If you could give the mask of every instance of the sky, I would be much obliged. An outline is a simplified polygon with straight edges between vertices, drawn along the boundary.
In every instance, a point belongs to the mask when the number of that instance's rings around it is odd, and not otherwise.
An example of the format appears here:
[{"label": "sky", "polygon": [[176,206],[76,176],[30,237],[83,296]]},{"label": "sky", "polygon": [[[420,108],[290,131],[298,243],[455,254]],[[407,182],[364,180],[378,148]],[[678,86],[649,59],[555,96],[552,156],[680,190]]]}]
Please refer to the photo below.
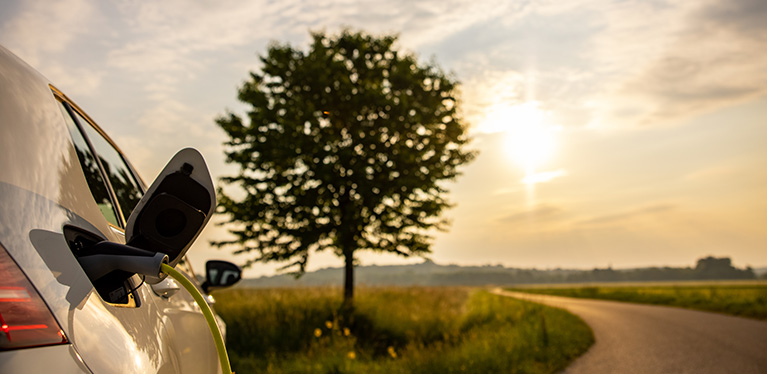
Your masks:
[{"label": "sky", "polygon": [[[448,188],[455,207],[444,214],[453,222],[449,231],[436,233],[430,259],[442,264],[493,265],[528,268],[570,268],[664,266],[694,266],[697,259],[708,256],[730,256],[735,266],[767,266],[767,21],[767,2],[759,0],[690,1],[619,0],[517,1],[400,0],[384,1],[107,0],[4,0],[0,5],[0,43],[40,71],[88,113],[114,140],[149,183],[178,149],[191,146],[203,152],[214,179],[238,172],[235,166],[225,164],[222,144],[227,138],[213,121],[228,111],[243,114],[248,108],[236,100],[236,91],[252,71],[259,70],[259,58],[272,41],[307,49],[313,29],[334,34],[345,28],[377,34],[399,34],[398,48],[416,53],[422,61],[433,61],[461,81],[461,109],[479,155]],[[207,258],[245,262],[247,258],[208,246],[208,241],[227,237],[225,227],[210,224],[188,255],[199,271]],[[361,252],[362,265],[413,263],[423,260]],[[310,256],[309,269],[343,265],[341,259],[322,253]],[[248,277],[274,274],[279,263],[253,266],[244,273]]]}]

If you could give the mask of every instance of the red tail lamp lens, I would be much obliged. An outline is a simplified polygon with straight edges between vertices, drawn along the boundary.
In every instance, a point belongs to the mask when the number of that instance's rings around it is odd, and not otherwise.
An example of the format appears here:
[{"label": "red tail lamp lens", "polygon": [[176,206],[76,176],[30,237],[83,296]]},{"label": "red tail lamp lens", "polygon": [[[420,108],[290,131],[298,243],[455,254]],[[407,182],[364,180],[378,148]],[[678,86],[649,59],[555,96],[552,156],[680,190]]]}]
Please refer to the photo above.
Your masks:
[{"label": "red tail lamp lens", "polygon": [[67,343],[67,339],[45,303],[27,278],[2,245],[0,245],[0,350],[4,350]]}]

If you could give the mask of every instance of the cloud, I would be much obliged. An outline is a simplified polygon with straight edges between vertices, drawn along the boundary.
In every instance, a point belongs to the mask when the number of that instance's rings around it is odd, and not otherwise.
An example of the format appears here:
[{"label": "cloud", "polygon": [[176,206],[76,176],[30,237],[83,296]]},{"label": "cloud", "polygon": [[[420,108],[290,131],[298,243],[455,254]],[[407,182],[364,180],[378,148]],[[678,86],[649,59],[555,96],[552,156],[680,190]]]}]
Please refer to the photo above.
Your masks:
[{"label": "cloud", "polygon": [[647,62],[634,78],[627,80],[618,92],[627,101],[632,99],[640,103],[641,115],[635,123],[646,125],[669,123],[767,94],[767,37],[767,4],[757,0],[737,0],[710,3],[698,8],[686,10],[677,19],[681,26],[669,33],[664,48],[651,60]]},{"label": "cloud", "polygon": [[498,220],[504,223],[523,224],[532,224],[541,222],[554,220],[563,216],[565,210],[559,207],[550,205],[543,204],[526,211],[515,213],[501,218]]},{"label": "cloud", "polygon": [[607,225],[629,221],[638,218],[657,217],[677,209],[676,205],[668,204],[657,204],[636,209],[618,213],[605,215],[596,217],[578,222],[579,225]]},{"label": "cloud", "polygon": [[[501,74],[512,71],[524,76],[525,88],[513,88],[518,101],[539,100],[557,123],[566,126],[587,126],[618,129],[643,125],[673,124],[696,115],[755,98],[767,92],[767,23],[762,21],[767,17],[766,2],[759,0],[688,2],[622,2],[591,0],[572,3],[534,3],[514,12],[510,10],[485,24],[477,24],[443,40],[445,46],[438,50],[453,56],[459,69],[470,76],[481,76],[483,70],[497,71]],[[473,89],[480,92],[487,84]],[[467,94],[467,102],[476,100]],[[481,104],[473,111],[482,111]]]},{"label": "cloud", "polygon": [[61,89],[66,91],[68,96],[81,98],[85,96],[92,96],[97,94],[102,85],[105,72],[101,71],[95,71],[91,69],[83,67],[67,67],[60,65],[53,65],[45,68],[45,72],[46,76],[50,76],[56,86]]},{"label": "cloud", "polygon": [[595,0],[569,4],[535,3],[497,9],[489,19],[473,18],[461,28],[433,38],[431,42],[422,44],[435,50],[462,74],[466,118],[473,123],[489,108],[500,102],[508,105],[539,100],[557,123],[566,126],[602,126],[622,128],[678,122],[689,117],[756,97],[767,92],[767,48],[764,30],[764,2],[757,0],[724,1],[705,3],[618,2]]},{"label": "cloud", "polygon": [[280,2],[223,0],[218,2],[190,2],[179,0],[170,0],[159,2],[121,2],[114,5],[120,37],[106,58],[107,67],[121,72],[142,85],[149,100],[160,102],[176,98],[188,87],[200,87],[199,80],[212,78],[216,70],[241,70],[244,77],[247,69],[257,69],[259,64],[256,54],[262,53],[269,41],[287,42],[300,49],[310,40],[308,30],[324,30],[332,34],[344,27],[358,28],[374,33],[399,33],[401,48],[413,50],[424,44],[434,43],[474,24],[495,16],[493,12],[507,8],[504,1],[487,1],[479,3],[467,3],[457,0],[412,2],[403,0],[388,2],[339,0],[330,2],[292,0]]},{"label": "cloud", "polygon": [[126,24],[123,45],[109,52],[107,62],[109,66],[130,74],[137,80],[143,82],[145,88],[154,100],[161,101],[172,97],[182,83],[193,79],[210,67],[218,55],[224,55],[233,48],[240,48],[261,36],[267,35],[269,22],[257,22],[259,12],[270,8],[264,4],[253,2],[236,6],[230,3],[219,4],[214,8],[211,3],[174,1],[161,2],[133,2],[120,4],[119,11]]},{"label": "cloud", "polygon": [[529,83],[523,74],[512,70],[506,71],[488,70],[471,77],[464,82],[461,89],[464,100],[460,109],[464,118],[472,125],[472,131],[479,133],[495,133],[504,129],[482,129],[482,123],[488,115],[491,108],[502,106],[512,106],[523,103],[527,84]]},{"label": "cloud", "polygon": [[340,23],[379,32],[401,32],[403,43],[412,48],[418,48],[428,45],[434,45],[476,25],[481,24],[516,11],[515,6],[508,1],[498,0],[492,0],[477,2],[468,2],[460,0],[449,0],[445,1],[433,0],[415,2],[408,0],[398,0],[389,2],[371,1],[359,2],[355,13]]},{"label": "cloud", "polygon": [[764,22],[767,17],[767,3],[762,0],[737,0],[735,1],[723,1],[711,4],[711,5],[700,10],[697,15],[701,23],[711,28],[718,28],[730,31],[740,35],[741,37],[759,39],[764,40],[767,36],[767,23]]},{"label": "cloud", "polygon": [[543,183],[551,181],[554,179],[567,175],[567,171],[560,169],[559,170],[544,172],[539,172],[531,175],[527,175],[522,181],[522,183],[532,185],[539,183]]},{"label": "cloud", "polygon": [[[490,1],[479,4],[468,4],[457,0],[413,2],[403,0],[386,3],[372,1],[362,2],[349,1],[315,2],[298,0],[279,2],[243,2],[232,0],[217,2],[189,2],[178,0],[159,2],[120,2],[116,6],[121,34],[120,43],[107,53],[106,64],[109,69],[129,79],[134,87],[138,85],[143,89],[142,105],[145,109],[133,124],[144,134],[152,133],[151,140],[170,134],[174,141],[156,145],[139,135],[125,141],[138,145],[136,149],[159,150],[171,147],[166,143],[197,145],[212,148],[220,146],[221,133],[209,134],[216,110],[223,111],[226,103],[215,109],[207,104],[218,99],[215,94],[235,96],[234,82],[245,77],[247,69],[258,68],[258,57],[272,38],[301,49],[309,39],[308,30],[324,30],[333,34],[345,26],[357,27],[373,33],[400,33],[402,49],[410,49],[442,39],[475,23],[495,16],[491,10],[506,9],[503,1]],[[192,108],[184,108],[178,104],[194,100],[207,102]],[[199,129],[200,118],[211,119],[207,131]],[[137,157],[147,163],[151,163],[151,156],[142,154]],[[143,166],[152,171],[162,165]],[[211,88],[199,90],[203,83]],[[224,84],[229,91],[222,93]]]},{"label": "cloud", "polygon": [[86,0],[65,0],[52,2],[43,0],[23,1],[15,16],[7,21],[0,30],[0,34],[4,45],[21,56],[27,62],[36,66],[47,65],[46,61],[51,55],[71,51],[67,50],[77,38],[88,31],[89,20],[93,18],[95,12],[95,8],[92,3]]},{"label": "cloud", "polygon": [[157,174],[172,155],[182,148],[189,147],[194,147],[204,154],[212,171],[219,171],[222,163],[221,145],[225,140],[225,135],[211,122],[202,122],[207,118],[204,112],[196,108],[173,99],[169,99],[162,103],[148,107],[136,118],[132,133],[124,134],[120,137],[119,142],[129,156],[145,177],[150,178]]}]

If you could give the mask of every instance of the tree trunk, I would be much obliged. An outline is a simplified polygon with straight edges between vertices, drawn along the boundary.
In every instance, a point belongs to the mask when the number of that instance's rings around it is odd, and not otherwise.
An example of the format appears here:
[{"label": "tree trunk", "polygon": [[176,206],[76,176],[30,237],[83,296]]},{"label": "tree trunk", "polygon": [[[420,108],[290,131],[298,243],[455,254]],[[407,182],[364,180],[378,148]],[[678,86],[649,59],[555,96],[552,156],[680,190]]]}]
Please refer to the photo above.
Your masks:
[{"label": "tree trunk", "polygon": [[344,299],[343,304],[345,309],[351,310],[353,307],[354,283],[354,262],[353,251],[345,251],[345,268],[344,291]]}]

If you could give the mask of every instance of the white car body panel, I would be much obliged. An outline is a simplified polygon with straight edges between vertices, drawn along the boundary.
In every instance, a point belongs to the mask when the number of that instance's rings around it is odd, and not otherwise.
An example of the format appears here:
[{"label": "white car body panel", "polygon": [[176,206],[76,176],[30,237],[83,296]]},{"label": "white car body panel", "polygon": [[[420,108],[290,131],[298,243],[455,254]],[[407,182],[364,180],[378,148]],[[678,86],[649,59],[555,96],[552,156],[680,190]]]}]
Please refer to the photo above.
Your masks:
[{"label": "white car body panel", "polygon": [[0,199],[0,242],[23,271],[45,301],[71,344],[0,351],[0,373],[54,372],[59,373],[220,373],[214,342],[199,308],[184,289],[169,297],[159,296],[135,274],[132,281],[137,285],[138,307],[115,306],[102,300],[73,254],[62,232],[62,228],[67,225],[78,227],[117,243],[125,243],[123,230],[107,223],[91,194],[57,101],[46,79],[6,49],[0,47]]}]

